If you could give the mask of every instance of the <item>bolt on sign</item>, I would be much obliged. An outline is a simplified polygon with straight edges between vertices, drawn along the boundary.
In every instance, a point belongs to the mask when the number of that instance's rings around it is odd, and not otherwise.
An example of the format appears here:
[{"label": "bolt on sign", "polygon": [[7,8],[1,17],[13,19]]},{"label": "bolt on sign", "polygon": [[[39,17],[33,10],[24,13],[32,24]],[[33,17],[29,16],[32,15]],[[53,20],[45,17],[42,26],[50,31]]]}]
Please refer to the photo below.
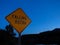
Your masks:
[{"label": "bolt on sign", "polygon": [[7,21],[17,30],[17,32],[21,33],[28,25],[29,23],[30,25],[31,20],[29,18],[24,12],[21,8],[19,8],[7,16],[6,17]]}]

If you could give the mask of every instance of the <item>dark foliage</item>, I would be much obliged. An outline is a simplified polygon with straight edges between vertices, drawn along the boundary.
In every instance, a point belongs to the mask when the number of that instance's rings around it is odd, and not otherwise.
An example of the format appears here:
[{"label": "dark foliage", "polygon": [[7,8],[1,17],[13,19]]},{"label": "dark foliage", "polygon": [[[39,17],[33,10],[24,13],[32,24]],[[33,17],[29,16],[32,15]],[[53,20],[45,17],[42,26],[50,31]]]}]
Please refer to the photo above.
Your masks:
[{"label": "dark foliage", "polygon": [[0,29],[0,45],[17,45],[17,38],[13,36],[15,36],[15,35],[13,31],[13,29],[9,24],[7,27],[6,25],[6,29]]},{"label": "dark foliage", "polygon": [[59,44],[60,42],[60,28],[57,28],[52,31],[49,31],[43,32],[39,34],[35,34],[25,35],[22,36],[22,45],[27,44],[25,45],[29,45],[42,44]]},{"label": "dark foliage", "polygon": [[[60,28],[57,28],[51,31],[48,31],[40,33],[41,34],[35,34],[23,35],[21,37],[21,41],[22,45],[30,45],[43,44],[48,44],[46,45],[51,44],[56,44],[60,43]],[[18,38],[15,37],[15,33],[13,31],[13,27],[11,25],[7,25],[6,28],[7,29],[0,29],[0,45],[18,45]]]}]

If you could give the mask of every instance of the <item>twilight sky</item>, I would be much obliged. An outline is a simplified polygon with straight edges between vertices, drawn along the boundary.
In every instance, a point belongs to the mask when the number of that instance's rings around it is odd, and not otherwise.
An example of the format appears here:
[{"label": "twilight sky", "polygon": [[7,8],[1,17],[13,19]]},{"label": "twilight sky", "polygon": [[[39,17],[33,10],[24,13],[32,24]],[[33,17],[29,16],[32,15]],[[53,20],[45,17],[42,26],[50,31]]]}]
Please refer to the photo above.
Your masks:
[{"label": "twilight sky", "polygon": [[[24,34],[34,34],[46,31],[54,30],[52,29],[56,28],[60,28],[60,0],[0,0],[0,28],[4,29],[6,25],[10,24],[7,22],[9,21],[6,21],[5,17],[18,8],[22,8],[27,15],[28,17],[29,15],[29,18],[33,21],[29,24],[31,25],[28,25],[27,29],[26,27],[25,30],[21,33]],[[15,32],[16,32],[16,31],[15,30]]]}]

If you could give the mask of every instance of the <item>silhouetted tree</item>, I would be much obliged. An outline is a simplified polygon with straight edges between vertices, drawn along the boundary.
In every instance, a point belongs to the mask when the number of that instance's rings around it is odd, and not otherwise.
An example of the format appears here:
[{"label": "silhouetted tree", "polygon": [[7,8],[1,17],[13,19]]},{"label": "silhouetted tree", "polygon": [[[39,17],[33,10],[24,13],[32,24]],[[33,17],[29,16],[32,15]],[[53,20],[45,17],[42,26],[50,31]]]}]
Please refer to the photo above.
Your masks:
[{"label": "silhouetted tree", "polygon": [[[29,45],[42,44],[48,44],[46,45],[51,44],[56,44],[60,43],[60,28],[57,28],[51,31],[41,32],[43,33],[37,34],[32,34],[26,35],[22,35],[21,39],[22,43],[22,45]],[[15,34],[13,30],[14,30],[12,26],[11,25],[7,25],[5,29],[0,29],[0,45],[18,45],[18,38],[15,37]]]},{"label": "silhouetted tree", "polygon": [[7,25],[5,28],[5,30],[11,34],[13,36],[17,35],[16,34],[15,35],[14,30],[12,26],[11,25]]},{"label": "silhouetted tree", "polygon": [[13,31],[13,29],[11,25],[7,25],[6,28],[7,29],[0,29],[0,45],[17,45],[18,41],[18,38],[14,37],[15,35]]}]

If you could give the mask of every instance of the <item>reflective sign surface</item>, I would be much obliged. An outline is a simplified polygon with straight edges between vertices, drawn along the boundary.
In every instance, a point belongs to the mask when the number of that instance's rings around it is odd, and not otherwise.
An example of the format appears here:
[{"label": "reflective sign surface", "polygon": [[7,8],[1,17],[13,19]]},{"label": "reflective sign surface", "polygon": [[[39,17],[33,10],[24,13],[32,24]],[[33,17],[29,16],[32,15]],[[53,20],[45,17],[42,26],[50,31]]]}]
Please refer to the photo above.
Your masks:
[{"label": "reflective sign surface", "polygon": [[20,33],[24,30],[31,21],[28,17],[23,11],[23,10],[19,8],[20,9],[15,10],[14,12],[7,16],[6,17],[7,21]]}]

